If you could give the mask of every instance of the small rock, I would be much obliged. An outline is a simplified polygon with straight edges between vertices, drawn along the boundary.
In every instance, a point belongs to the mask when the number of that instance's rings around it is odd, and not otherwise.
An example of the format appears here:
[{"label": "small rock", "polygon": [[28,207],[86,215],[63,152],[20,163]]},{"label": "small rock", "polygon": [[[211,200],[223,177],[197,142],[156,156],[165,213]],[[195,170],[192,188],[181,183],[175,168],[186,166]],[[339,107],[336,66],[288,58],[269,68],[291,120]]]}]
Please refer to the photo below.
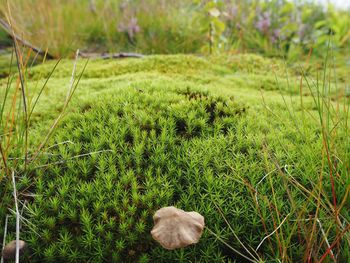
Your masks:
[{"label": "small rock", "polygon": [[[16,240],[13,240],[5,246],[2,252],[2,257],[3,257],[5,261],[10,260],[14,260],[16,255]],[[21,256],[24,252],[27,246],[25,241],[19,240],[19,253]]]}]

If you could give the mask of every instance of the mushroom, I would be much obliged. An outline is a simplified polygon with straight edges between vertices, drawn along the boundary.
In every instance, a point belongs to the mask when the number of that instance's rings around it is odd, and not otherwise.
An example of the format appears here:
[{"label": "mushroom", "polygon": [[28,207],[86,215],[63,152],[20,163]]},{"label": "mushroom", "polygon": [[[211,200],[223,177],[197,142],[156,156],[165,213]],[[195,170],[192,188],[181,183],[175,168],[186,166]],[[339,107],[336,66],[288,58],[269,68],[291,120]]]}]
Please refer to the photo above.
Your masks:
[{"label": "mushroom", "polygon": [[[16,240],[13,240],[5,246],[2,252],[2,256],[5,261],[14,260],[16,255]],[[24,252],[26,248],[26,242],[21,240],[19,240],[19,252],[21,256]]]},{"label": "mushroom", "polygon": [[163,247],[169,250],[186,247],[187,246],[198,242],[202,234],[204,227],[204,217],[196,212],[186,212],[180,209],[171,206],[169,207],[165,207],[160,209],[154,214],[153,219],[155,224],[151,232],[152,237]]}]

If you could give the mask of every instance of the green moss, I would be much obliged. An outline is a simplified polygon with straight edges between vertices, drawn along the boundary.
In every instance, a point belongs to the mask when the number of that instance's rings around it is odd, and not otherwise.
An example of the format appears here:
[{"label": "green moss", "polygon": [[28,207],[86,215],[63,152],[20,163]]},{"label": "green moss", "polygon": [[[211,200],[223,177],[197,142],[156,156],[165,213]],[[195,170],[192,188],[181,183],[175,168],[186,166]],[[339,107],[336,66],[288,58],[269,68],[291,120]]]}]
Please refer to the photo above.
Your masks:
[{"label": "green moss", "polygon": [[[192,74],[202,71],[215,72],[219,72],[225,70],[225,69],[217,65],[210,64],[206,59],[190,55],[173,55],[169,56],[160,55],[156,56],[147,56],[142,59],[116,59],[118,60],[110,59],[101,61],[100,59],[94,59],[89,62],[89,66],[85,72],[85,77],[91,78],[116,76],[131,72],[155,72],[167,74],[181,74],[185,73]],[[70,75],[71,71],[71,61],[67,60],[63,60],[61,65],[55,73],[55,76],[60,77],[66,77]],[[44,65],[34,68],[31,74],[31,79],[36,79],[40,76],[47,76],[51,68]]]},{"label": "green moss", "polygon": [[[305,138],[293,129],[283,129],[289,126],[287,122],[279,129],[266,123],[268,116],[235,101],[231,98],[218,97],[199,90],[186,88],[179,89],[151,86],[147,89],[126,88],[117,95],[101,98],[80,106],[78,112],[67,118],[61,128],[56,134],[54,144],[69,140],[74,144],[64,144],[51,151],[53,157],[47,159],[46,163],[65,162],[51,165],[42,172],[38,173],[35,187],[37,196],[30,204],[31,215],[29,219],[36,227],[41,239],[29,231],[25,237],[30,243],[37,261],[66,260],[74,262],[92,260],[96,262],[126,261],[135,262],[144,257],[150,258],[152,262],[186,261],[191,260],[214,262],[238,258],[206,230],[199,244],[176,252],[166,252],[151,240],[149,233],[152,226],[152,213],[164,206],[174,205],[186,210],[196,210],[205,216],[207,227],[240,248],[216,207],[220,207],[236,233],[247,244],[255,248],[264,235],[263,227],[253,201],[249,198],[249,191],[241,180],[245,179],[255,185],[268,170],[271,164],[266,164],[264,145],[268,145],[269,150],[276,153],[276,161],[282,164],[294,163],[298,166],[289,169],[298,176],[305,174],[310,182],[318,179],[313,170],[321,165],[316,153],[321,151],[321,140],[316,136],[305,137],[314,130],[313,125],[304,125]],[[276,178],[274,182],[276,194],[282,197],[286,192],[283,181]],[[286,214],[293,208],[280,197],[277,201],[280,213]],[[260,208],[267,222],[270,218],[267,200],[261,200]],[[259,251],[266,258],[271,253],[266,246]],[[260,186],[263,193],[268,194],[270,190],[267,183]],[[300,162],[298,155],[305,151],[308,158]],[[297,190],[291,190],[295,198],[302,199]],[[299,253],[295,251],[290,254],[301,260]],[[266,227],[273,230],[271,219]],[[75,157],[85,153],[92,153],[88,156]]]},{"label": "green moss", "polygon": [[[98,78],[107,79],[111,82],[115,80],[124,81],[137,80],[141,79],[156,80],[166,77],[183,81],[190,81],[211,87],[217,85],[226,88],[240,88],[263,90],[267,91],[272,90],[280,91],[287,94],[298,95],[300,92],[300,79],[301,73],[299,67],[289,69],[281,60],[264,58],[262,56],[249,54],[236,55],[201,57],[190,55],[167,55],[147,56],[143,59],[99,60],[91,60],[87,69],[84,74],[84,79],[95,79]],[[54,61],[34,68],[29,73],[29,77],[33,80],[39,80],[48,76],[55,62]],[[69,78],[71,73],[72,68],[71,61],[65,60],[60,63],[54,74],[54,78]],[[331,84],[331,94],[333,96],[344,91],[344,87],[338,83],[337,87],[334,80]],[[302,94],[308,96],[311,92],[305,87]],[[309,77],[314,79],[317,77],[314,71]],[[78,64],[78,68],[82,68],[82,65],[86,62],[82,61]],[[94,83],[99,81],[93,80]]]},{"label": "green moss", "polygon": [[[259,63],[247,62],[248,71],[243,65],[233,68],[220,58],[200,58],[192,56],[156,56],[143,59],[129,59],[118,61],[92,61],[74,97],[69,112],[49,145],[70,141],[50,148],[40,161],[44,168],[33,167],[33,171],[18,182],[20,191],[35,193],[28,201],[25,217],[32,223],[21,228],[22,237],[29,242],[31,248],[25,260],[32,262],[87,262],[171,262],[182,261],[219,262],[231,260],[239,262],[243,260],[207,230],[197,245],[175,251],[166,251],[151,239],[152,215],[159,207],[173,205],[186,210],[195,210],[204,215],[207,227],[236,249],[245,252],[222,217],[222,213],[245,245],[255,248],[267,234],[272,232],[287,214],[290,218],[280,228],[289,259],[295,262],[302,261],[306,248],[300,244],[299,237],[309,234],[296,231],[298,223],[295,219],[307,217],[316,210],[316,204],[295,185],[289,174],[302,186],[315,191],[320,171],[325,168],[326,157],[322,155],[322,135],[318,124],[316,108],[312,98],[304,96],[302,107],[296,91],[299,81],[291,78],[289,85],[282,75],[280,84],[273,81],[276,76]],[[72,61],[63,61],[51,80],[34,114],[32,134],[38,142],[56,114],[64,98],[69,81]],[[337,133],[337,157],[342,160],[337,168],[342,174],[342,181],[337,181],[336,186],[340,197],[345,195],[347,183],[350,179],[345,167],[349,160],[349,139],[345,130]],[[272,236],[259,250],[259,255],[267,261],[280,258],[279,250],[282,235]],[[51,63],[33,68],[29,88],[35,95],[35,81],[42,83],[50,70]],[[327,221],[329,210],[322,208],[319,215],[323,225],[333,235],[336,231],[333,221]],[[325,196],[331,196],[330,181],[324,181]],[[9,234],[13,238],[14,224],[13,217],[9,224]],[[11,205],[11,188],[3,204]],[[247,61],[260,61],[260,57],[246,55]],[[346,219],[349,205],[345,204],[341,212]],[[259,189],[258,207],[252,189]],[[30,174],[35,178],[28,190],[28,180]],[[5,208],[0,211],[0,218],[4,218]],[[344,255],[346,259],[347,246],[344,241]],[[285,103],[281,95],[289,96]],[[260,181],[272,171],[271,175]]]}]

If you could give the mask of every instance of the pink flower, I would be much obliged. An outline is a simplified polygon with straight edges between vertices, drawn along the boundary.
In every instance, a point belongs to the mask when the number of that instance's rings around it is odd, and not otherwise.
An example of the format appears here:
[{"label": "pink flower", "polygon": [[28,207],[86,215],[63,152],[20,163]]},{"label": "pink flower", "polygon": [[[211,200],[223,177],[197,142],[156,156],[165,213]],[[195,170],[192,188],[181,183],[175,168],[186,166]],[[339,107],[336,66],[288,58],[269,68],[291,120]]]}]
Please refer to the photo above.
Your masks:
[{"label": "pink flower", "polygon": [[271,25],[271,21],[270,16],[271,16],[269,12],[264,12],[263,14],[259,16],[258,20],[255,25],[256,28],[262,33],[266,34],[268,31]]}]

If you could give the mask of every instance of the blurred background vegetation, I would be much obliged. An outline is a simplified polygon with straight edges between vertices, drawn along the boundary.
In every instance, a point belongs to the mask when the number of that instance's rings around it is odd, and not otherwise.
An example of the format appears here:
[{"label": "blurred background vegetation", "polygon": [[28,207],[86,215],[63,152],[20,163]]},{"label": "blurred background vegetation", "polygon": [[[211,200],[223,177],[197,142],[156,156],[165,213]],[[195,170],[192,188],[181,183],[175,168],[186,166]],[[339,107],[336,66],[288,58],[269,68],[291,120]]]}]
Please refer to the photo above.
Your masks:
[{"label": "blurred background vegetation", "polygon": [[[49,52],[56,57],[65,57],[73,54],[77,48],[90,52],[136,52],[148,54],[191,53],[219,53],[223,52],[238,53],[252,52],[272,56],[282,56],[291,60],[300,59],[300,54],[308,54],[311,47],[315,55],[322,56],[327,50],[327,41],[330,37],[335,49],[344,55],[350,48],[350,11],[336,9],[331,5],[326,6],[308,1],[270,0],[272,1],[254,0],[239,1],[235,0],[178,0],[174,1],[158,0],[36,0],[0,0],[1,16],[5,21],[11,21],[16,33],[36,46],[43,49],[49,48]],[[0,31],[0,47],[9,44],[8,35]]]}]

